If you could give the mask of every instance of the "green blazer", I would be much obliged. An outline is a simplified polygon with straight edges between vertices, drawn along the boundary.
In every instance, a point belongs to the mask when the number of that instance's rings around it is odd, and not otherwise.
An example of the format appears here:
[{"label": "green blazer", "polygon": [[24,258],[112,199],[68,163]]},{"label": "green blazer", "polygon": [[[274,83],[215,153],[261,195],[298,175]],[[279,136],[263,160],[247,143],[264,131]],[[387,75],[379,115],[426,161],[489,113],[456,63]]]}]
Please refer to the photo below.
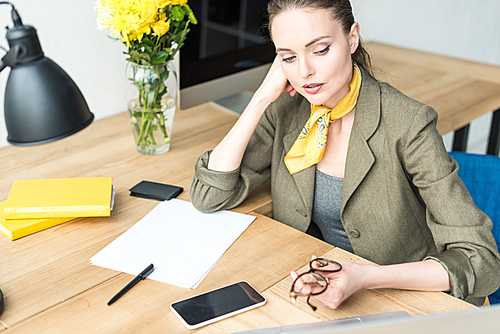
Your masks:
[{"label": "green blazer", "polygon": [[[447,153],[441,136],[436,129],[437,114],[432,108],[406,96],[388,84],[378,82],[362,71],[362,81],[346,159],[341,209],[341,220],[356,254],[379,264],[391,264],[417,261],[432,258],[440,262],[449,273],[452,295],[479,305],[484,302],[484,297],[493,292],[500,286],[500,258],[491,231],[492,221],[475,206],[463,183],[457,175],[458,165]],[[205,212],[234,208],[244,200],[250,192],[269,179],[271,183],[274,219],[305,232],[311,222],[315,177],[315,165],[291,176],[284,163],[284,159],[310,115],[310,103],[300,95],[293,97],[283,93],[264,113],[250,141],[239,169],[231,172],[220,172],[207,169],[210,151],[201,156],[195,165],[195,174],[191,189],[191,201],[196,208]]]}]

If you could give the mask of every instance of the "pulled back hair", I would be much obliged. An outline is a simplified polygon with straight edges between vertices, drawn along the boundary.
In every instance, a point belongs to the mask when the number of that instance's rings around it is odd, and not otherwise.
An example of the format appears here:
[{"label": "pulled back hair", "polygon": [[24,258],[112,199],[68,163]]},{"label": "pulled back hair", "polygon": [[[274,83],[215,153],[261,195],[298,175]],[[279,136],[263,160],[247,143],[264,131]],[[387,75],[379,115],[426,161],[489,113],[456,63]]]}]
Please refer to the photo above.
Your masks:
[{"label": "pulled back hair", "polygon": [[[273,19],[279,14],[285,11],[294,9],[315,8],[329,10],[333,19],[340,23],[341,26],[345,35],[349,34],[352,26],[355,22],[351,5],[349,0],[270,0],[267,7],[268,13],[268,22],[267,26],[272,38],[271,27]],[[352,55],[352,59],[367,72],[373,77],[374,77],[369,54],[363,47],[360,39],[359,44],[356,50]]]}]

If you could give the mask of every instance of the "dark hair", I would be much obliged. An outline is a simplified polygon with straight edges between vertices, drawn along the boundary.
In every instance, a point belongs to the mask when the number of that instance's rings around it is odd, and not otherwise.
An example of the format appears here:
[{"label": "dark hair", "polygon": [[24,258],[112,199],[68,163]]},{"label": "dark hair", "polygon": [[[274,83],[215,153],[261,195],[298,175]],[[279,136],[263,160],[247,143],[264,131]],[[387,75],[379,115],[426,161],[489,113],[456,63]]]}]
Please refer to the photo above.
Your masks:
[{"label": "dark hair", "polygon": [[[271,25],[274,17],[284,11],[292,9],[317,8],[330,10],[333,19],[339,22],[345,34],[349,34],[352,26],[355,22],[351,5],[349,0],[270,0],[267,7],[268,13],[268,22],[267,27],[272,38],[271,29]],[[374,77],[369,54],[363,47],[360,39],[359,44],[356,50],[352,55],[352,59],[367,72],[373,77]]]}]

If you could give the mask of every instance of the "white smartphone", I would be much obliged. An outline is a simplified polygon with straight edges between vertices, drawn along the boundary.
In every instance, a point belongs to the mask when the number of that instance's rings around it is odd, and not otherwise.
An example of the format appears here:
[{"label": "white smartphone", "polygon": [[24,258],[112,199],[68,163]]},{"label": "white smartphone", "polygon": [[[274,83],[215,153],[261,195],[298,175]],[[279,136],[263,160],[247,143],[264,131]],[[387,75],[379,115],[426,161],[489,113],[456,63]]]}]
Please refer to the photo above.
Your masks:
[{"label": "white smartphone", "polygon": [[266,303],[266,299],[256,290],[248,282],[242,281],[192,297],[172,303],[170,307],[174,313],[188,329],[195,329],[263,305]]}]

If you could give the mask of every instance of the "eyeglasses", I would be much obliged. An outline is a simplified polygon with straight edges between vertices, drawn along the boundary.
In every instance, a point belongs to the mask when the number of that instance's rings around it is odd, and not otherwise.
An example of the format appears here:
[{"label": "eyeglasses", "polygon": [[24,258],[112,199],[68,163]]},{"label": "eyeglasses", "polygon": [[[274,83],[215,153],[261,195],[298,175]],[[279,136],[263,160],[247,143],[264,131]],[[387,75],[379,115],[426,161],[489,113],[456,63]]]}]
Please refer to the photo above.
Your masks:
[{"label": "eyeglasses", "polygon": [[[310,270],[299,275],[292,284],[290,292],[290,299],[293,304],[299,296],[307,297],[307,304],[311,307],[314,312],[318,308],[310,303],[310,297],[313,296],[318,295],[326,291],[329,283],[329,279],[322,276],[320,273],[331,273],[340,271],[342,267],[340,263],[327,259],[321,258],[317,258],[310,261],[309,264]],[[328,269],[324,268],[328,266]]]}]

